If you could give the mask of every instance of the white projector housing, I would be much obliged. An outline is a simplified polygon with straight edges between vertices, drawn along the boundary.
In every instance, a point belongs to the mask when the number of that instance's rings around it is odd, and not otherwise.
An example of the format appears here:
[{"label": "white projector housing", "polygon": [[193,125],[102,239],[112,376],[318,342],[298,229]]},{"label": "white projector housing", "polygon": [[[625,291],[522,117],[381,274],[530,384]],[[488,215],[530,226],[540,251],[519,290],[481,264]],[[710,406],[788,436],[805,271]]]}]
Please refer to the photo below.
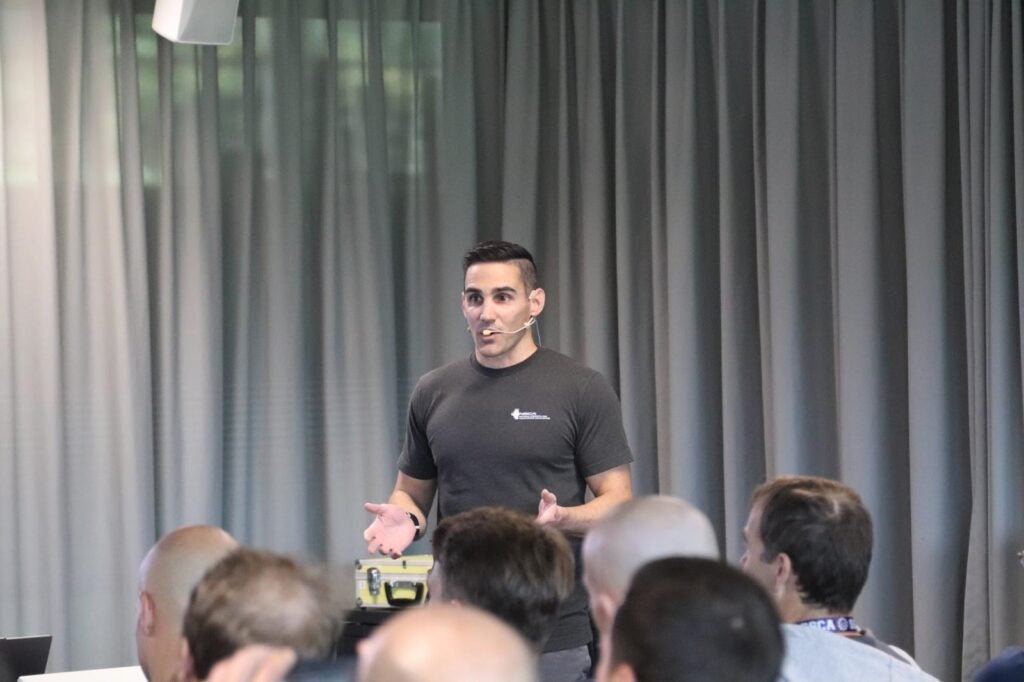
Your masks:
[{"label": "white projector housing", "polygon": [[195,44],[224,45],[232,42],[236,16],[239,0],[156,0],[152,26],[155,32],[173,42]]}]

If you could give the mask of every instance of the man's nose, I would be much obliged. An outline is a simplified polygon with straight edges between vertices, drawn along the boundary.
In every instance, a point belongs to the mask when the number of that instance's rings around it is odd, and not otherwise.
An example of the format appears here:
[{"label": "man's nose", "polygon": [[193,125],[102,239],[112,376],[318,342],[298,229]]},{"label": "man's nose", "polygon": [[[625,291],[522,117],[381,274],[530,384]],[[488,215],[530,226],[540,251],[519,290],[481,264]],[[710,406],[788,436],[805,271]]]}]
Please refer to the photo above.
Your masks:
[{"label": "man's nose", "polygon": [[494,320],[494,303],[486,298],[481,305],[481,317],[487,320]]}]

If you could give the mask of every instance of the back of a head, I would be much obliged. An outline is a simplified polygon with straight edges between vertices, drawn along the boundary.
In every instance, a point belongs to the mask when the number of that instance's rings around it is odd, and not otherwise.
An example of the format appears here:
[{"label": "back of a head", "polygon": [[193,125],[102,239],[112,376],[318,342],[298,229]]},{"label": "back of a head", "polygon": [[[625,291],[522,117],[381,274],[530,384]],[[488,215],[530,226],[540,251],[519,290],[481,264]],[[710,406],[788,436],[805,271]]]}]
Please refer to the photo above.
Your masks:
[{"label": "back of a head", "polygon": [[536,655],[525,640],[509,626],[490,614],[469,606],[430,605],[422,608],[410,609],[391,619],[360,645],[359,656],[360,682],[538,682]]},{"label": "back of a head", "polygon": [[768,481],[755,490],[751,505],[760,509],[760,534],[764,547],[763,560],[771,561],[780,553],[788,554],[798,579],[802,601],[840,613],[850,613],[867,579],[872,554],[873,534],[871,517],[858,494],[852,489],[838,481],[814,476],[782,476]]},{"label": "back of a head", "polygon": [[482,507],[446,518],[438,526],[432,538],[435,564],[445,599],[473,605],[497,616],[511,625],[539,649],[547,639],[557,620],[559,608],[573,587],[574,560],[567,541],[558,531],[537,526],[530,516],[518,512],[490,507]]},{"label": "back of a head", "polygon": [[180,623],[192,590],[206,572],[225,556],[238,547],[238,542],[229,534],[219,527],[210,525],[192,525],[179,528],[164,535],[149,551],[143,561],[140,570],[140,588],[152,595],[161,611],[174,622]]},{"label": "back of a head", "polygon": [[139,605],[136,629],[136,643],[139,663],[146,677],[154,682],[164,682],[173,678],[180,662],[182,622],[191,591],[207,570],[238,546],[237,541],[221,528],[209,525],[193,525],[179,528],[164,535],[149,551],[141,564],[139,580]]},{"label": "back of a head", "polygon": [[342,612],[335,594],[322,574],[283,555],[243,548],[228,555],[208,572],[194,590],[184,619],[184,632],[192,659],[192,672],[197,679],[205,679],[213,665],[247,644],[260,644],[291,647],[302,658],[323,658],[331,653],[339,629]]},{"label": "back of a head", "polygon": [[784,653],[783,637],[777,613],[769,596],[748,576],[721,562],[700,558],[669,557],[647,564],[637,572],[614,622],[609,670],[615,675],[620,666],[629,666],[638,682],[774,682],[780,670]]},{"label": "back of a head", "polygon": [[634,498],[621,504],[597,523],[584,539],[583,558],[588,588],[612,593],[620,598],[625,593],[636,570],[652,560],[672,556],[687,556],[720,559],[718,543],[712,524],[705,514],[684,500],[669,496],[651,495]]}]

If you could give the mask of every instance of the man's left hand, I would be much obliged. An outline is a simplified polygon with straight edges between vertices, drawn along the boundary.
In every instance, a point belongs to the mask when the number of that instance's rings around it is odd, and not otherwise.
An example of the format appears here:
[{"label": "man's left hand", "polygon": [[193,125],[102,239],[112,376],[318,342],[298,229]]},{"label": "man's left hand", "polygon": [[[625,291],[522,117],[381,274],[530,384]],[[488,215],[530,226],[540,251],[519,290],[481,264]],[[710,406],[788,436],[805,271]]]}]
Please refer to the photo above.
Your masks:
[{"label": "man's left hand", "polygon": [[550,490],[545,489],[541,491],[541,496],[538,507],[538,514],[534,522],[541,526],[550,526],[558,528],[561,523],[564,519],[566,514],[565,508],[558,505],[556,496]]}]

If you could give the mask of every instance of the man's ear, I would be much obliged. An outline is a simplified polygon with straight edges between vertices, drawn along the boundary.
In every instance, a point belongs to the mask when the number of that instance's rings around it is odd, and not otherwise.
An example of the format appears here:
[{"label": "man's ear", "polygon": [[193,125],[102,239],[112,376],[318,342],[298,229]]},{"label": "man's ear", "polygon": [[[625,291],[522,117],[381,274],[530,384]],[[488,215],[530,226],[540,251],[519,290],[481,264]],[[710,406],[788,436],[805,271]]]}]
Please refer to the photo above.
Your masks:
[{"label": "man's ear", "polygon": [[776,590],[783,588],[795,588],[799,577],[795,573],[791,558],[785,552],[781,552],[772,560],[772,565],[774,573],[774,586]]},{"label": "man's ear", "polygon": [[610,633],[617,610],[618,603],[611,595],[606,592],[598,592],[593,599],[593,616],[599,632],[604,633]]},{"label": "man's ear", "polygon": [[533,317],[538,317],[543,310],[546,299],[545,291],[539,287],[534,289],[529,293],[530,311],[530,315]]},{"label": "man's ear", "polygon": [[196,680],[194,669],[194,661],[186,638],[182,636],[179,661],[179,668],[175,679],[185,682],[190,682]]},{"label": "man's ear", "polygon": [[152,636],[155,630],[156,614],[156,609],[155,602],[152,596],[149,592],[142,590],[139,594],[139,629],[141,633],[147,636]]}]

